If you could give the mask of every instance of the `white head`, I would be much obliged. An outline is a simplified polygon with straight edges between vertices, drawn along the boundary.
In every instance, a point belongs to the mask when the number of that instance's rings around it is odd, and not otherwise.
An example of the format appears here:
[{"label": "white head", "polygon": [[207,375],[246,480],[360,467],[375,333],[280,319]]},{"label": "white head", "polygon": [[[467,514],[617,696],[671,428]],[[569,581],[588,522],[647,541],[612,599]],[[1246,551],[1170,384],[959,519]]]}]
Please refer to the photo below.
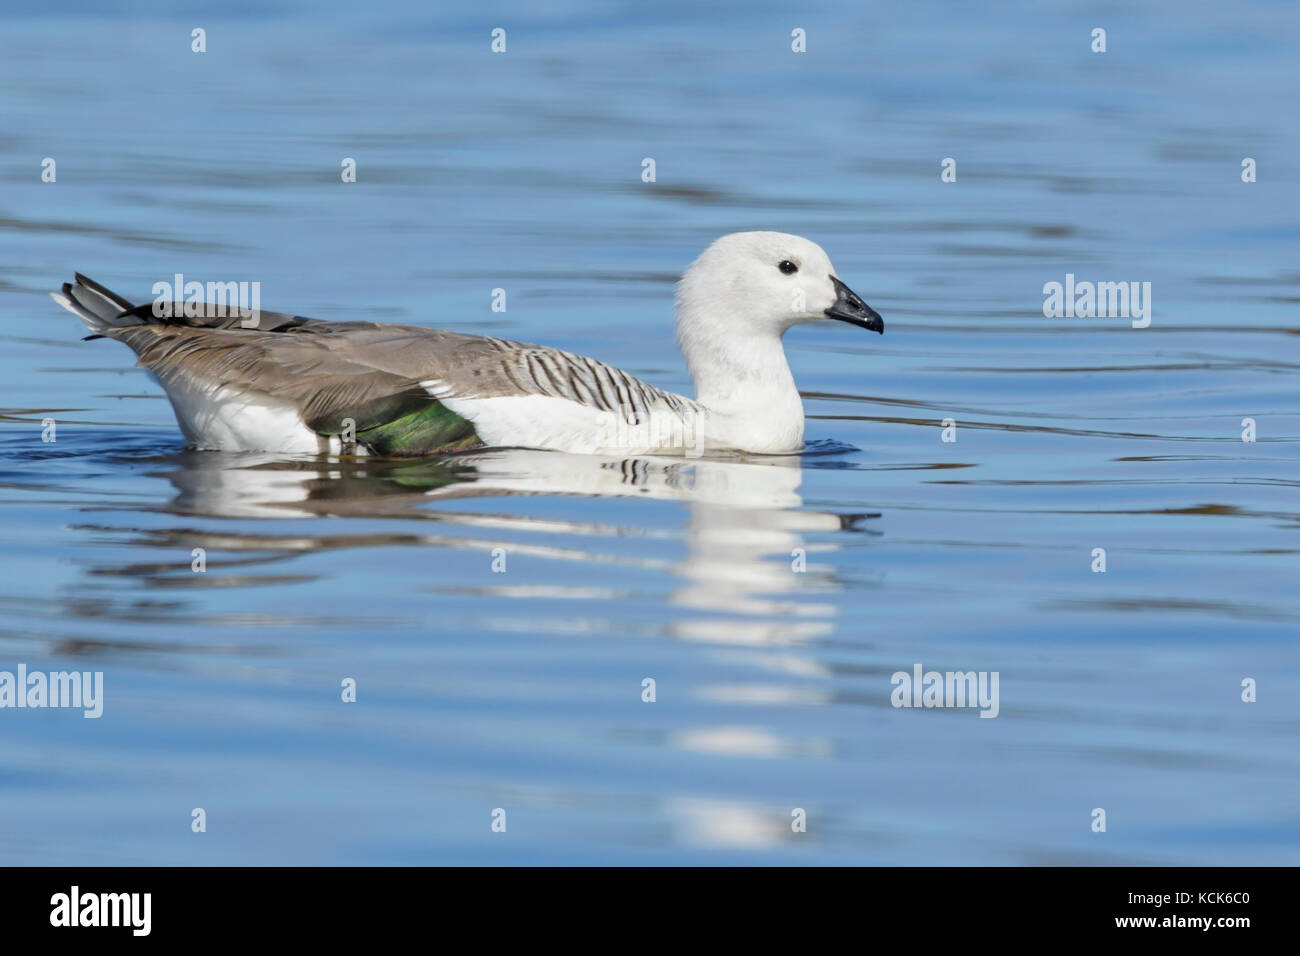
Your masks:
[{"label": "white head", "polygon": [[714,443],[755,452],[788,452],[802,446],[804,419],[802,403],[783,350],[782,335],[794,325],[824,319],[836,319],[883,333],[883,319],[838,279],[827,255],[817,244],[798,236],[772,232],[745,232],[723,236],[708,247],[686,272],[677,287],[677,337],[695,385],[697,401],[707,410]]},{"label": "white head", "polygon": [[827,255],[816,243],[798,236],[774,232],[744,232],[725,235],[711,244],[687,270],[677,288],[677,334],[685,350],[691,341],[706,341],[714,345],[735,336],[741,339],[755,336],[779,338],[794,325],[821,319],[837,319],[883,333],[883,320],[839,280]]}]

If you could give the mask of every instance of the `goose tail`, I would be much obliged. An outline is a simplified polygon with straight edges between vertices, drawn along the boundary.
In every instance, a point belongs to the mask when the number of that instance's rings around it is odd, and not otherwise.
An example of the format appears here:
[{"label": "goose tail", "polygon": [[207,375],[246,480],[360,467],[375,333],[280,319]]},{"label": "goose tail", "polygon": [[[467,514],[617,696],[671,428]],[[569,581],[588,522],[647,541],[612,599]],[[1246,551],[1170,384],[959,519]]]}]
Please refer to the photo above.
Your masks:
[{"label": "goose tail", "polygon": [[127,314],[135,307],[132,303],[91,279],[75,272],[75,282],[62,284],[61,292],[49,292],[53,300],[80,318],[92,334],[86,338],[102,337],[109,329],[141,324],[140,318]]}]

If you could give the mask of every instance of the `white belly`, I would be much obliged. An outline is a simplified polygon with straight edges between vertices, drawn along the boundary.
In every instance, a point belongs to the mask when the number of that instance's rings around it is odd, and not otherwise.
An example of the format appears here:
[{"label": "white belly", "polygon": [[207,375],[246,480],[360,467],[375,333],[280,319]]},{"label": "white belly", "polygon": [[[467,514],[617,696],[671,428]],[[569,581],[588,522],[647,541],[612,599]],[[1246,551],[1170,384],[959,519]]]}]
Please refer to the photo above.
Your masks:
[{"label": "white belly", "polygon": [[471,422],[480,440],[490,447],[523,447],[583,454],[671,453],[703,449],[705,440],[703,415],[684,419],[667,409],[653,408],[647,422],[630,426],[616,414],[565,399],[547,396],[528,395],[469,399],[440,398],[447,408]]},{"label": "white belly", "polygon": [[198,449],[242,452],[263,451],[314,455],[331,450],[332,441],[321,436],[306,426],[295,409],[288,405],[267,403],[265,396],[237,391],[227,387],[206,386],[179,377],[163,384],[172,405],[181,430],[192,445]]}]

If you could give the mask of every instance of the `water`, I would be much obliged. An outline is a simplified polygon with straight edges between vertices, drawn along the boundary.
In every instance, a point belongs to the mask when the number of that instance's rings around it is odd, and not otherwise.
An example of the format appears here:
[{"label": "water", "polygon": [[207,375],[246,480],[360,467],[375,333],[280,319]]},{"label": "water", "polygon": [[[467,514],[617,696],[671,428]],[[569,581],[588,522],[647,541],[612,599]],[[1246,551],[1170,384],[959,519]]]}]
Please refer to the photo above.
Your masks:
[{"label": "water", "polygon": [[[55,22],[38,4],[12,5],[0,36],[0,411],[0,669],[104,671],[105,712],[0,710],[0,860],[6,863],[1296,863],[1298,852],[1300,351],[1294,5],[1232,2],[1123,7],[913,4],[847,11],[837,4],[478,5],[468,14],[409,4],[232,4],[220,17],[161,4],[86,4]],[[806,400],[811,454],[779,460],[611,460],[511,451],[447,461],[354,463],[186,452],[162,392],[112,342],[96,342],[43,295],[79,270],[140,301],[169,276],[260,282],[263,306],[327,319],[368,318],[496,334],[594,355],[676,391],[691,388],[670,334],[672,280],[718,234],[757,227],[801,233],[824,244],[842,277],[886,318],[883,339],[843,326],[795,329],[786,347]],[[1000,713],[890,707],[891,674],[923,668],[1000,673]],[[1043,285],[1070,273],[1083,280],[1152,282],[1153,320],[1043,318]],[[507,28],[508,53],[491,55],[488,32]],[[1089,52],[1092,27],[1108,29],[1108,53]],[[207,54],[189,51],[193,27],[207,29]],[[792,28],[807,30],[808,54],[790,52]],[[42,158],[56,159],[57,183],[39,182]],[[957,182],[939,181],[942,158],[957,159]],[[507,312],[490,312],[491,289],[507,289]],[[1258,182],[1241,182],[1242,157],[1257,160]],[[344,157],[357,160],[358,182],[339,181]],[[1258,702],[1241,702],[1243,679],[1257,680]],[[191,571],[193,548],[206,548],[207,573]],[[1106,809],[1107,833],[1091,832],[1093,808]]]}]

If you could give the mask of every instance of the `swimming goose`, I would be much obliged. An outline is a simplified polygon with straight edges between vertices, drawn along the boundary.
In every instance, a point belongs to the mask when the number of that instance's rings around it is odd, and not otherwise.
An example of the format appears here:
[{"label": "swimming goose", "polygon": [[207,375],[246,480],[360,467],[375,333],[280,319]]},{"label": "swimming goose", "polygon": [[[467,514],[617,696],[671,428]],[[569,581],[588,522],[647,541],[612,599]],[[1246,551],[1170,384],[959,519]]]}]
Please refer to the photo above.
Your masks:
[{"label": "swimming goose", "polygon": [[569,352],[494,338],[383,323],[322,321],[262,310],[251,315],[217,303],[133,303],[80,274],[51,298],[81,318],[95,338],[108,337],[127,344],[164,388],[187,440],[197,449],[314,454],[408,456],[485,446],[516,446],[592,454],[734,450],[755,453],[787,453],[802,448],[804,421],[802,404],[784,354],[781,336],[796,324],[832,318],[883,334],[883,320],[838,278],[824,250],[806,238],[774,232],[742,232],[720,237],[688,268],[676,290],[676,333],[697,391],[694,400],[650,386],[617,368]]}]

